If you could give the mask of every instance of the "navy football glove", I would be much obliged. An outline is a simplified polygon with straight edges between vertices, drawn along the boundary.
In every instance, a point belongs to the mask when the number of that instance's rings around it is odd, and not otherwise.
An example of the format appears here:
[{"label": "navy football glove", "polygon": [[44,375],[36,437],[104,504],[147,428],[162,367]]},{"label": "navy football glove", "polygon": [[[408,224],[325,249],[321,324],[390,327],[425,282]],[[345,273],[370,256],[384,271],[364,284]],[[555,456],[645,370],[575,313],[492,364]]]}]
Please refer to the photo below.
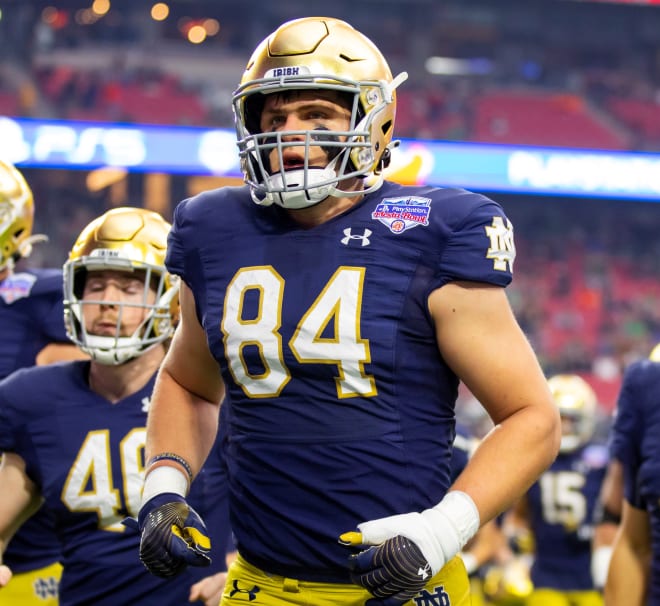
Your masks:
[{"label": "navy football glove", "polygon": [[350,557],[349,562],[353,582],[366,588],[376,598],[367,602],[368,606],[397,606],[411,599],[456,555],[479,528],[479,513],[470,496],[460,491],[450,491],[438,505],[418,513],[414,512],[390,516],[357,524],[360,532],[345,532],[340,537],[340,543],[350,546],[361,545],[372,547]]},{"label": "navy football glove", "polygon": [[[188,565],[197,566],[208,566],[212,562],[209,554],[211,546],[205,524],[197,513],[180,495],[173,493],[163,493],[155,496],[142,505],[138,517],[138,528],[141,534],[140,551],[140,559],[148,570],[154,575],[165,578],[180,574]],[[127,521],[129,525],[134,525]]]},{"label": "navy football glove", "polygon": [[432,575],[430,565],[416,544],[402,536],[396,536],[375,547],[371,548],[349,557],[349,564],[351,571],[351,578],[353,582],[366,588],[376,599],[366,601],[367,606],[398,606],[412,599],[428,582]]}]

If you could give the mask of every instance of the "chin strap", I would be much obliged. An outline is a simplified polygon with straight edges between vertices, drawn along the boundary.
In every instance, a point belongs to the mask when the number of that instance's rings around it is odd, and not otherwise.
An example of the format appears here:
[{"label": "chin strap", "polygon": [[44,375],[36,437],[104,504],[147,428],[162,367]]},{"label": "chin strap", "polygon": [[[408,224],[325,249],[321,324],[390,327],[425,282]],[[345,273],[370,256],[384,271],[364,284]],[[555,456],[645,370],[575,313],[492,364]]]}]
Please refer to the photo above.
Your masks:
[{"label": "chin strap", "polygon": [[95,360],[106,365],[120,365],[140,355],[143,353],[141,340],[137,337],[113,337],[93,335],[87,335],[85,339],[85,344],[81,348]]},{"label": "chin strap", "polygon": [[[334,168],[341,155],[337,155],[325,168],[311,168],[307,170],[307,178],[308,188],[292,191],[282,191],[274,193],[266,193],[263,199],[257,197],[252,189],[251,193],[253,201],[262,206],[269,206],[273,204],[289,209],[300,209],[313,206],[331,196],[342,197],[353,197],[367,194],[378,190],[384,182],[384,176],[382,172],[372,173],[375,177],[375,181],[366,188],[357,190],[342,190],[334,184],[322,184],[336,179],[337,175]],[[271,183],[279,189],[286,187],[300,187],[305,181],[305,170],[292,170],[283,174],[279,173],[270,177]],[[394,147],[400,142],[396,141],[390,145]],[[314,183],[322,183],[316,187]]]},{"label": "chin strap", "polygon": [[267,206],[273,203],[288,209],[299,209],[315,205],[331,195],[332,186],[330,184],[322,185],[337,177],[334,168],[335,159],[324,168],[311,168],[307,170],[294,170],[283,173],[277,173],[269,178],[272,185],[279,190],[291,187],[301,187],[307,178],[307,189],[299,189],[292,191],[267,192],[262,200],[256,203]]}]

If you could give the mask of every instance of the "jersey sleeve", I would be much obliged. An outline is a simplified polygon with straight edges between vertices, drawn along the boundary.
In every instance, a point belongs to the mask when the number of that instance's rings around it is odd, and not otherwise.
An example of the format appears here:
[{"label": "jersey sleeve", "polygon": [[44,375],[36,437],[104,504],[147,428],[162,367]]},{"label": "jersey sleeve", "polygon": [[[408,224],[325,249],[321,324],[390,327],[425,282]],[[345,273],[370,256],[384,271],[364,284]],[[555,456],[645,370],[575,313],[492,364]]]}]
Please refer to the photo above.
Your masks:
[{"label": "jersey sleeve", "polygon": [[188,200],[184,200],[177,205],[175,209],[172,226],[168,236],[165,264],[170,273],[180,276],[185,279],[184,248],[181,237],[181,232],[185,229],[184,225],[185,221],[185,210]]},{"label": "jersey sleeve", "polygon": [[[501,207],[493,201],[477,194],[473,194],[471,209],[450,226],[451,231],[448,236],[446,245],[440,258],[440,262],[436,270],[434,287],[439,287],[451,281],[461,280],[487,283],[505,287],[511,282],[516,251],[515,248],[513,226]],[[448,218],[451,222],[453,217],[449,214]]]},{"label": "jersey sleeve", "polygon": [[33,316],[35,323],[39,325],[41,332],[48,341],[56,343],[70,343],[66,330],[64,320],[63,289],[63,280],[62,271],[58,269],[43,269],[34,271],[38,278],[32,291],[32,298],[34,302]]},{"label": "jersey sleeve", "polygon": [[63,300],[57,297],[46,310],[42,322],[44,333],[49,337],[52,342],[59,343],[70,343],[66,330],[64,322],[64,313]]}]

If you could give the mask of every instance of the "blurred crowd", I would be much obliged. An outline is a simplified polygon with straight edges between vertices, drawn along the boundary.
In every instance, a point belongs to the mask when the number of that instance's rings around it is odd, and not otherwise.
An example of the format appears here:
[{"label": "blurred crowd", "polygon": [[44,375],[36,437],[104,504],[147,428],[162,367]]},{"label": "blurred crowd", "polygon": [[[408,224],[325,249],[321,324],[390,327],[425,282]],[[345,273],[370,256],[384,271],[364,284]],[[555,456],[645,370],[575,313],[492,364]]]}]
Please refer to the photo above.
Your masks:
[{"label": "blurred crowd", "polygon": [[[548,0],[531,5],[515,0],[434,3],[415,0],[409,3],[338,0],[330,13],[347,20],[379,42],[395,71],[408,70],[411,79],[401,89],[397,133],[402,137],[574,146],[655,151],[660,149],[660,59],[657,45],[660,11],[654,8]],[[100,120],[231,126],[229,98],[241,74],[245,55],[284,17],[327,12],[328,7],[317,0],[288,2],[286,7],[268,8],[251,0],[236,6],[229,2],[171,2],[171,15],[161,23],[149,18],[147,4],[114,2],[108,14],[83,17],[78,3],[63,1],[64,8],[54,12],[39,1],[11,5],[0,24],[0,67],[0,113]],[[213,18],[217,32],[195,46],[183,39],[190,26]],[[428,73],[430,56],[453,60],[435,73]]]}]

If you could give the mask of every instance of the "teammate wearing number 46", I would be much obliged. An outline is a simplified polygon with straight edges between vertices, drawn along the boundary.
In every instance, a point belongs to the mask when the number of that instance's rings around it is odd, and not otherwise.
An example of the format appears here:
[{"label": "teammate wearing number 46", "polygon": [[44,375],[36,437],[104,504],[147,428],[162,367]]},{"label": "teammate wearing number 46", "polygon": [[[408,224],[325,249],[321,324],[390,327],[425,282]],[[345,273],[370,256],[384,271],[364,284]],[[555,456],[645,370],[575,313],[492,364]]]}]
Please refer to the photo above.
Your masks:
[{"label": "teammate wearing number 46", "polygon": [[[91,361],[68,362],[18,371],[0,383],[0,450],[6,452],[0,470],[0,546],[3,552],[14,531],[41,502],[54,514],[56,532],[62,546],[63,571],[59,591],[60,605],[127,605],[178,606],[187,603],[192,585],[206,576],[223,570],[223,552],[215,560],[215,568],[190,569],[180,580],[160,580],[143,570],[137,558],[139,535],[120,523],[128,515],[137,514],[141,498],[146,415],[154,378],[172,334],[178,310],[178,282],[167,273],[163,264],[169,225],[156,213],[135,208],[118,208],[107,213],[88,225],[76,242],[64,267],[65,317],[70,338],[91,357]],[[205,515],[211,529],[226,519],[222,505],[222,481],[207,482],[220,466],[220,458],[213,456],[193,485],[189,502]],[[12,583],[10,568],[0,565],[0,593]],[[227,528],[218,535],[217,548],[224,549]],[[203,554],[207,564],[211,553]]]},{"label": "teammate wearing number 46", "polygon": [[[0,346],[0,380],[20,368],[62,360],[81,359],[86,356],[67,338],[63,317],[62,268],[28,268],[27,263],[34,244],[47,241],[46,235],[33,234],[35,207],[33,193],[24,176],[12,165],[0,160],[0,332],[2,339]],[[10,548],[4,553],[4,560],[12,569],[14,575],[12,585],[0,593],[0,606],[57,606],[57,588],[61,572],[59,542],[53,531],[51,513],[42,507],[14,536]]]},{"label": "teammate wearing number 46", "polygon": [[[468,578],[457,554],[479,527],[511,504],[554,459],[559,445],[559,419],[543,374],[508,305],[504,288],[511,280],[515,251],[511,224],[498,203],[464,190],[401,186],[382,180],[392,149],[397,88],[406,75],[394,76],[375,45],[345,22],[330,18],[306,18],[286,23],[258,46],[233,97],[239,149],[247,186],[205,192],[178,205],[168,244],[167,267],[183,279],[181,294],[182,319],[158,377],[147,426],[147,455],[155,461],[147,470],[144,500],[140,514],[142,562],[158,574],[181,563],[169,547],[170,523],[158,523],[167,508],[185,501],[189,470],[196,474],[214,442],[218,403],[226,393],[231,521],[239,556],[229,569],[222,605],[252,601],[256,604],[469,604]],[[461,378],[483,404],[496,424],[453,485],[449,478],[458,385]]]}]

